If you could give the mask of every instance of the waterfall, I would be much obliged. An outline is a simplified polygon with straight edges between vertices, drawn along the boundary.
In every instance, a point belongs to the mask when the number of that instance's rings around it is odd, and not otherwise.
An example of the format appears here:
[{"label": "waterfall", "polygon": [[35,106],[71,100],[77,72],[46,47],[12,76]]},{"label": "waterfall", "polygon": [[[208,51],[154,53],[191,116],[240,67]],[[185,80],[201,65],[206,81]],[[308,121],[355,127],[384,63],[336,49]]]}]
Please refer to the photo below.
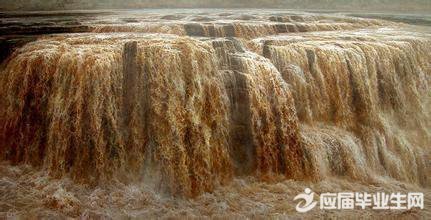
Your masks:
[{"label": "waterfall", "polygon": [[70,178],[74,183],[98,186],[114,182],[123,184],[144,183],[154,191],[187,198],[214,191],[244,177],[251,176],[262,182],[276,182],[282,180],[320,182],[339,177],[365,183],[397,181],[423,187],[430,187],[431,101],[431,35],[391,22],[334,15],[292,14],[281,15],[259,14],[254,17],[226,18],[219,14],[209,14],[207,19],[190,15],[170,18],[153,16],[134,23],[89,23],[90,33],[43,36],[15,50],[3,63],[0,71],[0,159],[15,166],[30,165],[34,170],[47,172],[54,179]]}]

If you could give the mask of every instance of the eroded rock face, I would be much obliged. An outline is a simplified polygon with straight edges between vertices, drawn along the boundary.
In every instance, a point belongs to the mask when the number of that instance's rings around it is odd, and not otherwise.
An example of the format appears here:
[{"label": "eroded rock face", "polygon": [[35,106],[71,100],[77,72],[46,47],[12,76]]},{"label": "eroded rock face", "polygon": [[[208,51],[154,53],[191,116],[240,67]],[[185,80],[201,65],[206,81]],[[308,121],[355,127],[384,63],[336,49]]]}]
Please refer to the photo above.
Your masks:
[{"label": "eroded rock face", "polygon": [[[102,33],[68,34],[45,36],[16,50],[3,65],[0,76],[0,157],[15,164],[30,164],[48,171],[54,177],[71,176],[74,181],[96,184],[117,180],[124,182],[145,182],[157,189],[175,195],[195,196],[229,182],[236,176],[255,176],[262,180],[274,180],[278,178],[321,180],[333,176],[345,176],[357,180],[373,182],[383,176],[423,186],[431,184],[426,174],[431,170],[428,161],[431,141],[430,94],[430,34],[407,31],[389,22],[344,17],[290,14],[282,15],[258,14],[251,16],[234,16],[208,13],[202,22],[193,15],[133,15],[130,22],[122,16],[106,25],[103,16],[86,24],[90,31]],[[393,28],[381,28],[382,24]]]}]

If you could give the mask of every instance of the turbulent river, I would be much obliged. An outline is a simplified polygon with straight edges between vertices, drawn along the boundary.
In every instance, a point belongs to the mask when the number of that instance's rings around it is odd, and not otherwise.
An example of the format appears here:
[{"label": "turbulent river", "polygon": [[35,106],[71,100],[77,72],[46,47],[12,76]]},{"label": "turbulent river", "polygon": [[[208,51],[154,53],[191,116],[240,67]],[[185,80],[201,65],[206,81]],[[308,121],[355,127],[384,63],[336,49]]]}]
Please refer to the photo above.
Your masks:
[{"label": "turbulent river", "polygon": [[[204,217],[236,218],[247,217],[383,217],[425,217],[431,215],[431,32],[427,27],[374,19],[353,17],[337,13],[328,14],[287,11],[253,10],[143,10],[139,11],[118,11],[89,14],[83,12],[42,14],[3,14],[1,22],[4,42],[25,38],[24,42],[10,47],[0,66],[0,217],[103,217],[107,218]],[[306,214],[296,213],[293,198],[308,186],[316,193],[350,191],[424,192],[426,207],[422,210],[360,210],[328,211],[316,209]]]}]

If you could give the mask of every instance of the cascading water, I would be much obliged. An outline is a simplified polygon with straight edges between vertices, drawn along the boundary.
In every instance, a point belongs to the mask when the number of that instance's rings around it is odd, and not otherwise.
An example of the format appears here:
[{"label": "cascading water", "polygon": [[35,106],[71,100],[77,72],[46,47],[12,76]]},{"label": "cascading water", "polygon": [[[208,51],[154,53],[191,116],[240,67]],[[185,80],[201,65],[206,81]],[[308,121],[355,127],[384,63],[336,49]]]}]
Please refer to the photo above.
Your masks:
[{"label": "cascading water", "polygon": [[[240,16],[213,12],[204,16],[191,13],[179,16],[131,14],[132,21],[121,22],[124,15],[103,17],[83,22],[92,33],[44,36],[17,49],[2,63],[0,77],[0,151],[2,178],[0,182],[0,208],[18,215],[30,207],[30,215],[47,216],[100,217],[103,212],[109,217],[119,217],[117,209],[129,216],[162,216],[163,211],[153,211],[169,205],[173,217],[176,210],[187,210],[186,216],[214,216],[226,214],[226,206],[230,206],[228,216],[243,215],[247,207],[256,209],[256,214],[290,213],[290,207],[276,204],[277,193],[286,197],[303,190],[303,184],[313,184],[316,189],[359,188],[377,185],[402,190],[418,187],[427,191],[430,185],[431,101],[431,33],[405,25],[377,20],[353,18],[339,15],[321,15],[286,13],[274,14],[257,12],[252,16]],[[207,212],[198,202],[210,203],[214,206]],[[56,214],[41,212],[38,207],[55,210]],[[30,183],[34,188],[23,187],[22,182]],[[224,205],[213,201],[226,199]],[[42,202],[31,203],[36,198]]]}]

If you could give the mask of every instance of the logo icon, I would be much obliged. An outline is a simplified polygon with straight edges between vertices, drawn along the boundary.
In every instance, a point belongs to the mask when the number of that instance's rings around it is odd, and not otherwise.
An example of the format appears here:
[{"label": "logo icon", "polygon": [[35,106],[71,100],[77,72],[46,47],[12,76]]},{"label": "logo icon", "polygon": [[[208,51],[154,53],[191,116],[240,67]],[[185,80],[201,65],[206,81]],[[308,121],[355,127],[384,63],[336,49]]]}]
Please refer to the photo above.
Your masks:
[{"label": "logo icon", "polygon": [[317,202],[312,200],[314,200],[314,192],[312,192],[312,190],[308,188],[307,187],[304,191],[305,193],[298,194],[294,199],[294,201],[297,200],[301,199],[297,205],[296,206],[296,210],[299,212],[304,213],[309,211],[315,207],[317,203]]}]

